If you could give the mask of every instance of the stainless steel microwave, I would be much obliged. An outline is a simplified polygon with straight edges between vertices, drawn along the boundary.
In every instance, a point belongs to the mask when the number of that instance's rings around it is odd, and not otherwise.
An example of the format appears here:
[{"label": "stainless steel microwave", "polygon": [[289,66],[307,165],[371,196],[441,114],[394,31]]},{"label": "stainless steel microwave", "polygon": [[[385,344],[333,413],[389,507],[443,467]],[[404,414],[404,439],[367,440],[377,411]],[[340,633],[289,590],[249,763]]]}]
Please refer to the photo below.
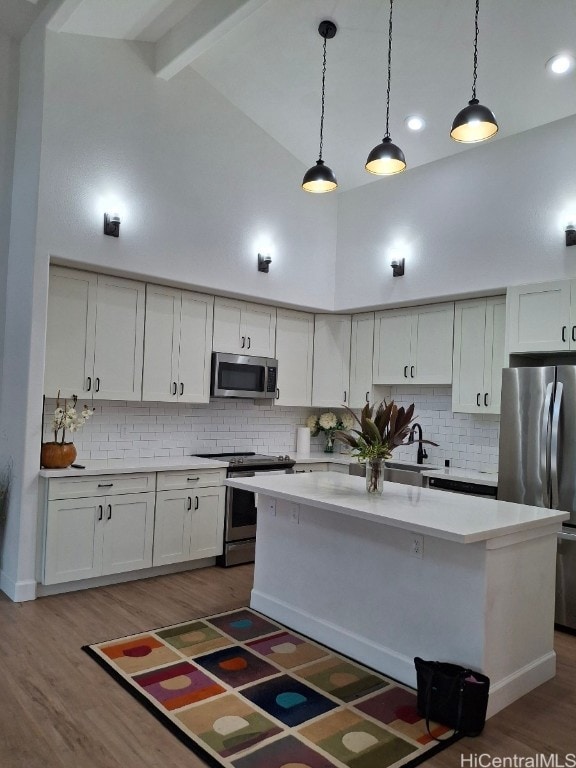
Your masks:
[{"label": "stainless steel microwave", "polygon": [[275,359],[216,352],[212,352],[211,397],[261,398],[275,399],[277,390],[277,373],[278,363]]}]

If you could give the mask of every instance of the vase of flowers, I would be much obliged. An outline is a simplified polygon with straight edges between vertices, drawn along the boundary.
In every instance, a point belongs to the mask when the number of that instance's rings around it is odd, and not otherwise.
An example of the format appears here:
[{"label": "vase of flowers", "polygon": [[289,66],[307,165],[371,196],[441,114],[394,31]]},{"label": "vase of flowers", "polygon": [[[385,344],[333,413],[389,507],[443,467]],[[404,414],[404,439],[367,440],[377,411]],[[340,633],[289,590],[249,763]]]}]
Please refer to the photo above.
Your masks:
[{"label": "vase of flowers", "polygon": [[54,440],[49,442],[43,442],[41,448],[41,466],[48,469],[68,468],[75,460],[77,453],[73,442],[65,442],[66,431],[73,433],[83,426],[94,413],[94,409],[85,406],[79,414],[76,408],[78,397],[74,394],[70,403],[65,399],[62,407],[60,403],[60,392],[58,392],[56,404],[51,427],[54,434]]},{"label": "vase of flowers", "polygon": [[384,462],[391,457],[394,449],[409,442],[425,443],[436,446],[438,444],[425,440],[410,440],[410,426],[414,419],[414,403],[407,408],[399,407],[393,402],[382,401],[377,408],[367,403],[362,410],[359,418],[352,410],[347,409],[352,418],[358,425],[360,429],[351,429],[352,434],[337,429],[333,437],[351,446],[353,455],[366,465],[366,489],[368,493],[375,494],[383,493]]},{"label": "vase of flowers", "polygon": [[331,453],[334,451],[334,443],[336,432],[351,429],[354,424],[354,419],[350,414],[346,413],[338,415],[330,411],[321,414],[318,416],[312,415],[307,419],[306,426],[310,429],[312,438],[324,432],[325,440],[324,452]]}]

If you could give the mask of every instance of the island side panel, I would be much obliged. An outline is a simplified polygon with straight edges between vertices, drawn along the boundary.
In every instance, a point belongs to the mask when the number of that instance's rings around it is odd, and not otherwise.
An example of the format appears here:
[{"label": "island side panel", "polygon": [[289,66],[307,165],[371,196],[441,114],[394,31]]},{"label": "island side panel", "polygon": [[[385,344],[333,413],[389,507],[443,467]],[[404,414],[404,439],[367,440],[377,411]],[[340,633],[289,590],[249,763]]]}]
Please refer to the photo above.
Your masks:
[{"label": "island side panel", "polygon": [[410,556],[412,536],[410,531],[315,508],[259,496],[255,574],[251,606],[409,685],[415,685],[414,656],[444,659],[481,668],[484,658],[485,549],[483,543],[466,545],[425,536],[423,559]]}]

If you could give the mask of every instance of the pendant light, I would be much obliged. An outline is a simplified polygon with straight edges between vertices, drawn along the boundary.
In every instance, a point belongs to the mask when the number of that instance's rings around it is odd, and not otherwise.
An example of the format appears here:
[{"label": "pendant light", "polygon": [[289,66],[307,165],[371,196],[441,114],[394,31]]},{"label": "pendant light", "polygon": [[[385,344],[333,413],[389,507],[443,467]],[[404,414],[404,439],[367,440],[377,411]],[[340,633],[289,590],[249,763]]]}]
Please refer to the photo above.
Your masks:
[{"label": "pendant light", "polygon": [[476,0],[473,78],[472,97],[468,105],[457,114],[453,122],[450,134],[455,141],[466,143],[474,143],[486,140],[496,134],[498,127],[495,117],[490,109],[480,104],[476,96],[477,64],[477,55],[479,0]]},{"label": "pendant light", "polygon": [[321,106],[320,137],[319,158],[314,166],[309,169],[305,174],[302,183],[302,188],[306,191],[314,193],[323,193],[331,191],[337,188],[337,180],[332,170],[324,164],[322,157],[323,145],[323,133],[325,102],[326,47],[326,43],[327,39],[331,39],[335,36],[337,29],[336,25],[332,22],[328,20],[323,20],[318,27],[318,32],[324,40],[323,49],[322,97]]},{"label": "pendant light", "polygon": [[366,162],[365,167],[368,172],[377,175],[393,175],[404,171],[406,167],[405,157],[401,149],[391,141],[389,130],[390,94],[391,70],[392,26],[393,0],[390,1],[388,48],[388,68],[387,91],[386,120],[386,133],[381,144],[377,145],[370,153]]}]

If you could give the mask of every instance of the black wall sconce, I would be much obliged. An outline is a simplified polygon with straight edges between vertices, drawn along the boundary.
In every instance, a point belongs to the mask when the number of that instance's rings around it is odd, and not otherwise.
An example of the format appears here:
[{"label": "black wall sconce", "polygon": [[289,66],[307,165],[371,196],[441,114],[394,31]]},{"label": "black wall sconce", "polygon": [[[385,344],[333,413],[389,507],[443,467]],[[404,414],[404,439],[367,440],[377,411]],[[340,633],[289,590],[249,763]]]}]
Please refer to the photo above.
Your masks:
[{"label": "black wall sconce", "polygon": [[269,267],[272,260],[270,255],[258,254],[258,271],[260,272],[269,273]]},{"label": "black wall sconce", "polygon": [[118,238],[119,236],[120,221],[120,217],[116,214],[112,214],[104,213],[104,234],[110,236]]},{"label": "black wall sconce", "polygon": [[403,276],[405,272],[405,259],[403,258],[400,260],[392,260],[391,265],[393,272],[393,277]]},{"label": "black wall sconce", "polygon": [[565,230],[566,246],[572,246],[576,245],[576,227],[572,224],[568,224]]}]

